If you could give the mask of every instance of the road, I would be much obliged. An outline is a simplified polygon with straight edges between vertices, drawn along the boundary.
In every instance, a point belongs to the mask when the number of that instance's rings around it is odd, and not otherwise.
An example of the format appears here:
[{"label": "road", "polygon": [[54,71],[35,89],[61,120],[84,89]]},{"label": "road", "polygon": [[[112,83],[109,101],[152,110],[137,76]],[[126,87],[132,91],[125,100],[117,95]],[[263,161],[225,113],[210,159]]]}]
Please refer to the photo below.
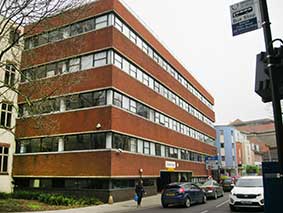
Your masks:
[{"label": "road", "polygon": [[[182,207],[170,207],[165,209],[160,206],[157,206],[149,208],[145,208],[141,207],[140,209],[136,209],[135,211],[129,211],[127,212],[148,213],[153,213],[151,212],[158,213],[174,212],[183,213],[189,213],[187,212],[194,213],[230,213],[230,210],[228,202],[229,193],[225,193],[224,197],[219,198],[216,200],[208,200],[206,204],[204,204],[192,205],[189,209]],[[248,210],[244,209],[246,210],[236,211],[242,213],[251,212],[255,212],[262,213],[262,211]]]}]

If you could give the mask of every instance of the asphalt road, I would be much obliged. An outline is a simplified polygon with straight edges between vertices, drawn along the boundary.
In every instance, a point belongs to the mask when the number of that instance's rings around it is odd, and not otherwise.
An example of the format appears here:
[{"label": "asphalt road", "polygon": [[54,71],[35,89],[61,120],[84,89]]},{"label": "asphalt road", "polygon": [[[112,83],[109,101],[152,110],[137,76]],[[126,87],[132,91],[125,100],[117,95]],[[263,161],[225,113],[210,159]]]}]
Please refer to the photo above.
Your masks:
[{"label": "asphalt road", "polygon": [[[230,210],[228,202],[229,193],[225,193],[224,197],[219,198],[216,200],[208,200],[206,204],[201,204],[193,205],[189,208],[180,207],[176,207],[162,208],[162,205],[150,208],[145,208],[141,207],[140,209],[136,209],[135,211],[129,211],[131,212],[146,213],[144,212],[151,213],[153,212],[156,213],[177,212],[180,213],[189,213],[187,212],[194,213],[230,213]],[[251,212],[255,212],[262,213],[262,211],[245,209],[245,210],[236,211],[242,213]]]}]

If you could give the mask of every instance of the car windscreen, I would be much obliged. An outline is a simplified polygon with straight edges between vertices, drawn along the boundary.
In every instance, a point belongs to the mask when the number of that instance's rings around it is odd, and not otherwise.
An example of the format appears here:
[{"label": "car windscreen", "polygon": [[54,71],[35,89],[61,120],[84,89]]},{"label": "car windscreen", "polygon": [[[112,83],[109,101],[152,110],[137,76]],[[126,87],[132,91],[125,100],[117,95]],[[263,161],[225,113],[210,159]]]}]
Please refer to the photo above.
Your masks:
[{"label": "car windscreen", "polygon": [[236,184],[237,187],[263,187],[263,182],[262,178],[254,179],[256,178],[252,179],[253,178],[249,179],[246,179],[248,178],[242,179],[241,178],[239,179],[238,180]]},{"label": "car windscreen", "polygon": [[232,183],[232,180],[230,179],[226,179],[222,182],[225,183]]}]

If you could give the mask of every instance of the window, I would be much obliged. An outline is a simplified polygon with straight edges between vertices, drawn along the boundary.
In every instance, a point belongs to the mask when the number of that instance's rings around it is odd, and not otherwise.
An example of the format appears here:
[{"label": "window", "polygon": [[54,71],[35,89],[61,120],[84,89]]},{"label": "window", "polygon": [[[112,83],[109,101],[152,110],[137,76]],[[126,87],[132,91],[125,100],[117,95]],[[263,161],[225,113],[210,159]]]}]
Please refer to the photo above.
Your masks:
[{"label": "window", "polygon": [[71,96],[67,96],[65,100],[66,106],[66,110],[69,110],[81,108],[80,107],[79,95],[73,95]]},{"label": "window", "polygon": [[115,16],[114,25],[121,33],[123,30],[123,25],[121,21],[116,17]]},{"label": "window", "polygon": [[70,30],[70,35],[73,36],[80,34],[83,32],[82,23],[80,22],[81,23],[76,23],[71,25]]},{"label": "window", "polygon": [[129,110],[130,108],[130,101],[128,97],[124,96],[122,98],[122,107],[125,109]]},{"label": "window", "polygon": [[56,63],[52,63],[54,64],[50,64],[46,66],[46,77],[50,77],[55,75],[56,73]]},{"label": "window", "polygon": [[84,70],[89,69],[93,67],[93,55],[91,54],[92,55],[83,56],[81,59],[81,69]]},{"label": "window", "polygon": [[135,43],[137,42],[137,38],[136,34],[132,31],[130,31],[130,37],[129,37],[132,42]]},{"label": "window", "polygon": [[105,52],[99,52],[101,53],[96,53],[94,57],[94,66],[97,67],[102,66],[107,64],[107,53]]},{"label": "window", "polygon": [[56,137],[45,137],[47,138],[42,138],[41,145],[41,150],[39,151],[44,152],[51,152],[58,151],[58,138]]},{"label": "window", "polygon": [[82,31],[85,32],[92,31],[90,30],[94,29],[94,20],[93,18],[91,19],[86,20],[82,22],[81,23]]},{"label": "window", "polygon": [[119,107],[122,107],[122,95],[116,92],[114,92],[113,103],[115,105]]},{"label": "window", "polygon": [[161,156],[161,145],[159,144],[155,144],[155,152],[157,156]]},{"label": "window", "polygon": [[16,69],[14,65],[12,64],[7,64],[5,67],[5,74],[4,83],[5,85],[14,86],[15,82],[15,77]]},{"label": "window", "polygon": [[101,91],[97,92],[94,92],[93,97],[94,95],[94,106],[98,106],[105,105],[106,103],[106,96],[105,91]]},{"label": "window", "polygon": [[112,147],[112,148],[116,149],[120,149],[128,151],[130,151],[130,146],[129,141],[127,137],[127,136],[122,135],[118,134],[113,134]]},{"label": "window", "polygon": [[130,75],[135,78],[137,78],[137,69],[134,65],[130,64]]},{"label": "window", "polygon": [[48,33],[44,33],[39,35],[38,36],[38,45],[43,45],[47,43],[48,43]]},{"label": "window", "polygon": [[145,154],[150,154],[150,143],[146,141],[144,141],[143,152]]},{"label": "window", "polygon": [[75,72],[80,70],[80,58],[73,58],[75,59],[71,59],[69,62],[69,72]]},{"label": "window", "polygon": [[60,39],[59,35],[60,36],[59,34],[59,30],[54,30],[48,33],[49,41],[49,42],[53,42],[59,40]]},{"label": "window", "polygon": [[105,15],[100,17],[99,17],[95,19],[95,29],[100,29],[106,27],[108,22],[107,19],[107,15]]},{"label": "window", "polygon": [[106,147],[106,133],[100,133],[96,134],[92,134],[92,137],[91,142],[92,140],[91,147],[93,149],[105,149]]},{"label": "window", "polygon": [[0,173],[7,173],[8,171],[8,157],[9,149],[8,147],[0,146]]},{"label": "window", "polygon": [[57,73],[59,74],[60,73],[64,73],[68,72],[68,61],[66,60],[67,61],[62,61],[58,63],[57,68]]},{"label": "window", "polygon": [[1,109],[0,124],[0,125],[4,127],[9,127],[7,128],[11,127],[12,110],[12,105],[6,103],[2,103]]},{"label": "window", "polygon": [[137,140],[134,138],[130,138],[130,151],[133,152],[137,152]]},{"label": "window", "polygon": [[137,113],[136,111],[137,114],[142,116],[146,118],[149,118],[149,108],[139,103],[137,103]]},{"label": "window", "polygon": [[122,57],[115,53],[114,58],[114,66],[115,64],[118,68],[122,69]]},{"label": "window", "polygon": [[84,107],[92,107],[94,105],[93,100],[93,93],[91,92],[87,93],[80,94],[80,98],[81,106]]},{"label": "window", "polygon": [[130,101],[130,111],[134,113],[136,113],[137,109],[137,103],[135,101],[131,100]]}]

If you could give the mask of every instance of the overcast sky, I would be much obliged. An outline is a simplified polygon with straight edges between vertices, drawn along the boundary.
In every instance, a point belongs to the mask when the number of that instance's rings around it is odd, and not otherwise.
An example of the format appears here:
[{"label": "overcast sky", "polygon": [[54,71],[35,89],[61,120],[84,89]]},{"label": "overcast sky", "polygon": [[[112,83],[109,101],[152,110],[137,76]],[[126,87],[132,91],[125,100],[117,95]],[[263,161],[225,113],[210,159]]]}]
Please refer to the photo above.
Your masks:
[{"label": "overcast sky", "polygon": [[[272,111],[269,104],[263,104],[259,96],[254,91],[256,54],[261,51],[265,51],[263,33],[262,29],[251,32],[234,37],[232,35],[229,6],[234,3],[241,2],[237,0],[130,0],[123,0],[158,37],[166,46],[185,66],[202,85],[212,94],[215,99],[216,124],[226,124],[238,118],[244,121],[265,118],[272,118]],[[278,38],[283,39],[283,0],[268,0],[269,14],[272,25],[271,26],[273,39]]]}]

